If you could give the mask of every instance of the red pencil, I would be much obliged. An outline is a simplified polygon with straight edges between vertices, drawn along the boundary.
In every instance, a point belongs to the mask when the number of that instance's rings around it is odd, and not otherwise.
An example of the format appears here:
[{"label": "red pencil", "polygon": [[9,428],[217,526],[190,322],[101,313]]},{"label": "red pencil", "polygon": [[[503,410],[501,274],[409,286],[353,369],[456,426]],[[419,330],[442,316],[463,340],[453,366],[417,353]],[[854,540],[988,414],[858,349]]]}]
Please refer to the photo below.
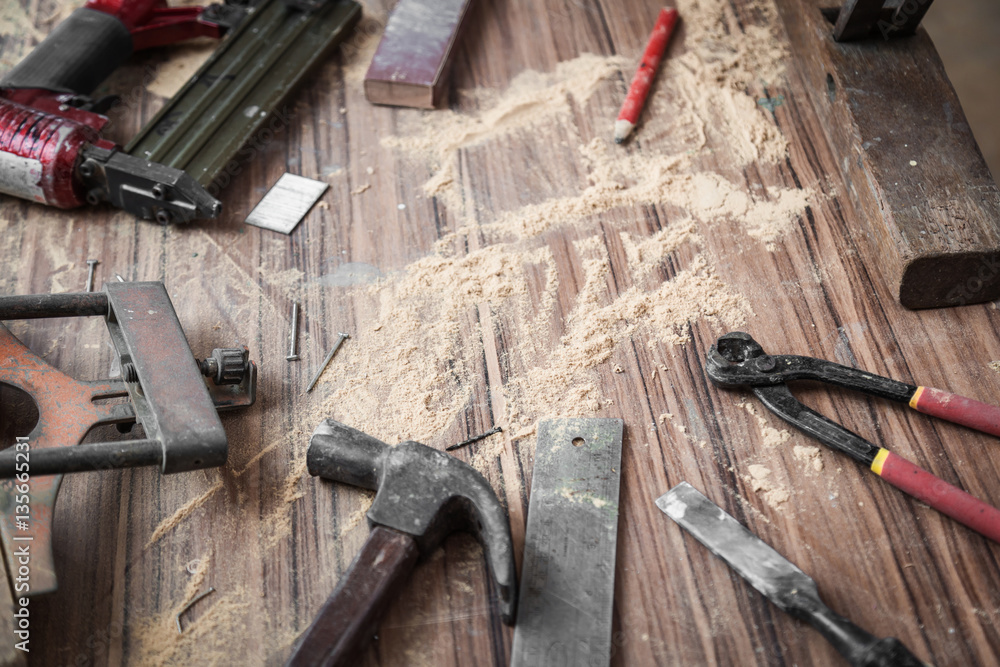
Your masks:
[{"label": "red pencil", "polygon": [[616,143],[622,143],[632,131],[639,118],[653,80],[672,33],[678,17],[677,9],[672,8],[663,8],[660,13],[632,82],[627,96],[622,106],[614,127],[614,139]]}]

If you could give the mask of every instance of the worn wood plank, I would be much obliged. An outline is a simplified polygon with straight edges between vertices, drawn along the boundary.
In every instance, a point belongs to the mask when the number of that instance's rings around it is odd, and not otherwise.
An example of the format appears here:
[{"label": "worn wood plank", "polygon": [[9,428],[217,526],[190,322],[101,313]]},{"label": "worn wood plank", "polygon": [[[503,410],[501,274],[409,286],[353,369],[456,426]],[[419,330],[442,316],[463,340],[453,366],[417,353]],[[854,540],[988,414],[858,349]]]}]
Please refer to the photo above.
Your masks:
[{"label": "worn wood plank", "polygon": [[1000,296],[1000,222],[1000,195],[933,45],[923,29],[910,37],[889,39],[897,30],[885,21],[869,40],[834,42],[829,21],[820,8],[824,4],[799,0],[778,0],[799,69],[803,71],[803,81],[838,157],[853,202],[863,214],[864,230],[878,250],[877,276],[888,284],[902,304],[911,308],[939,307],[991,301]]},{"label": "worn wood plank", "polygon": [[[368,535],[363,515],[372,494],[307,477],[302,463],[310,432],[327,415],[394,441],[415,436],[439,448],[501,424],[505,432],[455,454],[483,470],[510,510],[517,553],[523,545],[534,437],[529,425],[541,418],[581,414],[625,419],[615,605],[614,664],[840,664],[825,640],[771,606],[655,509],[654,499],[680,480],[688,480],[814,577],[828,605],[878,636],[896,636],[933,664],[990,664],[1000,647],[997,547],[909,499],[832,452],[820,452],[821,472],[795,454],[812,442],[796,433],[775,447],[770,429],[783,428],[746,394],[715,389],[703,374],[703,352],[734,323],[700,314],[679,325],[672,345],[644,311],[623,307],[638,292],[669,300],[700,261],[753,311],[743,326],[770,351],[814,355],[994,402],[1000,399],[1000,376],[987,364],[1000,356],[995,305],[907,312],[873,270],[878,251],[869,244],[801,72],[791,66],[773,81],[752,75],[734,94],[729,73],[763,46],[787,43],[774,6],[762,0],[677,2],[683,20],[632,143],[607,157],[601,150],[659,5],[649,0],[625,3],[509,0],[474,9],[454,62],[450,107],[460,118],[495,122],[478,138],[429,155],[380,141],[422,138],[442,114],[372,107],[363,99],[362,77],[390,3],[370,2],[358,33],[299,93],[284,128],[260,144],[222,195],[227,214],[216,223],[164,229],[103,209],[60,212],[5,198],[0,203],[0,289],[6,294],[81,290],[88,257],[100,258],[99,279],[164,280],[195,352],[238,341],[247,343],[261,368],[258,405],[222,418],[230,437],[230,461],[220,469],[162,478],[155,470],[112,471],[67,477],[56,508],[55,538],[61,589],[35,606],[33,658],[40,664],[281,664]],[[468,536],[455,536],[417,567],[409,585],[388,613],[365,664],[507,664],[512,633],[499,619],[479,546]],[[996,505],[1000,470],[996,440],[843,391],[805,386],[798,392],[809,405]],[[95,320],[12,322],[12,330],[47,361],[78,378],[102,377],[111,365],[103,324]],[[284,171],[330,180],[331,189],[290,238],[242,225],[242,219]],[[746,216],[704,206],[689,193],[711,182],[760,201],[810,192],[781,233],[752,235]],[[139,92],[116,116],[112,136],[124,141],[163,104],[144,82],[171,57],[167,51],[138,56],[107,85]],[[561,380],[563,341],[583,332],[598,342],[603,326],[610,339],[601,361]],[[744,127],[724,122],[746,102],[758,108],[754,127],[788,141],[787,160],[754,156]],[[557,66],[589,52],[612,71],[588,92],[561,90]],[[646,195],[605,206],[603,198],[634,192],[644,175],[608,176],[629,157],[663,175]],[[487,117],[511,98],[512,84],[534,95],[538,123]],[[339,331],[354,334],[313,394],[301,393]],[[301,362],[284,361],[293,299],[303,301]],[[691,224],[693,233],[637,262],[634,245]],[[40,36],[57,5],[44,0],[19,5]],[[173,627],[175,612],[208,585],[218,591],[185,614],[183,636]],[[750,474],[759,464],[790,497],[779,503]],[[423,188],[446,163],[454,183],[434,194]],[[0,53],[4,67],[27,40],[7,35]],[[542,208],[558,201],[557,215],[541,227]],[[718,67],[719,81],[696,78],[706,67]],[[433,276],[467,276],[448,288]],[[698,87],[716,96],[702,105]],[[420,280],[437,285],[430,299]],[[474,270],[450,273],[465,260]]]}]

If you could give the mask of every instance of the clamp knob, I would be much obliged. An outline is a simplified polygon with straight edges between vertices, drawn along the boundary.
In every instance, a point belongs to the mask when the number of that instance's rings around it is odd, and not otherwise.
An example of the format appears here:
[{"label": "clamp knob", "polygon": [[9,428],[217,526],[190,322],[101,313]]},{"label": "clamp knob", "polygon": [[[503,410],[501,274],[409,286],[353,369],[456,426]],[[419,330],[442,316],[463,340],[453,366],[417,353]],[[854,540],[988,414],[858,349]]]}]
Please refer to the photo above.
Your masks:
[{"label": "clamp knob", "polygon": [[211,356],[199,362],[199,366],[202,374],[208,377],[217,385],[237,385],[242,383],[249,367],[248,357],[249,353],[245,346],[241,348],[218,348],[214,349]]}]

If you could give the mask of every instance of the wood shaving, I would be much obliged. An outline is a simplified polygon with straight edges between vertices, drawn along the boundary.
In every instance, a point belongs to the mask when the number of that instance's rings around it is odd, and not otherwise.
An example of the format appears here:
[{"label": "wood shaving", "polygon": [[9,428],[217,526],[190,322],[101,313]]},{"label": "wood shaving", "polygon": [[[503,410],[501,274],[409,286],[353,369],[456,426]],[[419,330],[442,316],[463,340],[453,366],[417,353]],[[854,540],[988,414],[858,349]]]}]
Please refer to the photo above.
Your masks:
[{"label": "wood shaving", "polygon": [[161,521],[154,530],[145,546],[147,549],[157,542],[184,520],[208,501],[208,499],[224,486],[221,477],[208,489],[200,495],[192,499],[179,508],[169,517]]},{"label": "wood shaving", "polygon": [[766,418],[762,416],[754,404],[748,402],[743,404],[742,407],[755,418],[758,427],[762,442],[765,448],[774,448],[784,443],[791,437],[791,433],[784,429],[777,429],[769,425]]},{"label": "wood shaving", "polygon": [[793,454],[796,459],[806,464],[808,468],[815,472],[822,472],[824,464],[821,455],[821,449],[817,446],[794,445],[793,450]]},{"label": "wood shaving", "polygon": [[791,496],[790,490],[785,486],[775,483],[771,477],[772,471],[763,465],[753,464],[748,467],[749,476],[745,478],[747,482],[751,484],[752,490],[756,492],[760,492],[765,501],[770,505],[777,507],[783,504],[789,500]]}]

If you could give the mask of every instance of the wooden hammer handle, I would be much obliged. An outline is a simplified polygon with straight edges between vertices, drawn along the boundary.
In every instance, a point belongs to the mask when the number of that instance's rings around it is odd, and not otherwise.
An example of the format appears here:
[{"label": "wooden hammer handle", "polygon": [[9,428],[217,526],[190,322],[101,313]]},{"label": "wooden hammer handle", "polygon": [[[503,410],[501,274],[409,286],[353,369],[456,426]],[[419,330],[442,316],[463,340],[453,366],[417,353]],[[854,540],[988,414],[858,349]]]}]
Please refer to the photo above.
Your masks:
[{"label": "wooden hammer handle", "polygon": [[415,540],[409,535],[387,528],[376,526],[346,572],[338,582],[336,589],[320,610],[287,663],[285,667],[303,667],[353,665],[359,663],[359,656],[377,629],[383,612],[402,587],[412,571],[419,554]]}]

